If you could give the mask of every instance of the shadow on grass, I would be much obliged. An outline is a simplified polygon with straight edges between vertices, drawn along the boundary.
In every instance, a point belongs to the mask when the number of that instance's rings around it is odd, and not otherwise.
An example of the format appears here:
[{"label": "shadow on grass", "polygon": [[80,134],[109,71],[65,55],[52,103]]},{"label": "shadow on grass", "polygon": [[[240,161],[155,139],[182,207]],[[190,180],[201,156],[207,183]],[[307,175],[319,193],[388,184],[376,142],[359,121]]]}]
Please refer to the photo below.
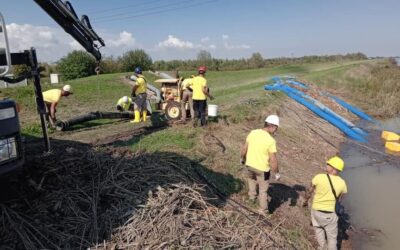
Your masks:
[{"label": "shadow on grass", "polygon": [[305,191],[305,187],[301,185],[298,185],[290,186],[280,183],[272,183],[269,188],[268,190],[268,194],[271,198],[271,201],[269,203],[269,212],[272,213],[284,203],[288,201],[290,206],[296,206],[298,200],[300,196],[298,192],[300,192]]},{"label": "shadow on grass", "polygon": [[89,145],[74,141],[62,140],[52,140],[53,154],[43,154],[43,144],[41,140],[29,137],[29,142],[26,146],[26,161],[22,173],[18,175],[11,175],[0,182],[0,197],[4,197],[0,203],[0,241],[5,249],[22,249],[55,248],[70,249],[87,248],[98,243],[109,240],[113,231],[122,225],[143,206],[151,195],[161,188],[173,188],[175,184],[196,185],[205,185],[203,195],[209,198],[212,203],[218,206],[223,206],[227,200],[217,197],[205,183],[204,178],[218,186],[228,198],[231,194],[241,191],[242,186],[241,181],[228,174],[219,173],[211,170],[199,163],[177,153],[167,152],[141,153],[133,153],[125,148],[100,147],[93,148]]}]

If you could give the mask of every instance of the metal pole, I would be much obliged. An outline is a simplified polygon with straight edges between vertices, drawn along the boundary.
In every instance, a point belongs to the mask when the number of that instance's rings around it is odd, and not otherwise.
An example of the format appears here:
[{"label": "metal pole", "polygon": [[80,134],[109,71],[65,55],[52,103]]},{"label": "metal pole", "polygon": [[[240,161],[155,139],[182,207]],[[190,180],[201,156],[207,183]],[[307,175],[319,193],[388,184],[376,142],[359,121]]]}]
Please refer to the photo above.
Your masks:
[{"label": "metal pole", "polygon": [[29,52],[30,56],[30,63],[32,75],[34,79],[34,87],[36,99],[38,113],[39,113],[42,129],[44,142],[45,146],[45,150],[46,152],[50,152],[51,151],[51,147],[47,129],[45,115],[46,117],[46,109],[45,104],[43,98],[40,82],[40,74],[37,60],[36,51],[34,48],[31,48]]}]

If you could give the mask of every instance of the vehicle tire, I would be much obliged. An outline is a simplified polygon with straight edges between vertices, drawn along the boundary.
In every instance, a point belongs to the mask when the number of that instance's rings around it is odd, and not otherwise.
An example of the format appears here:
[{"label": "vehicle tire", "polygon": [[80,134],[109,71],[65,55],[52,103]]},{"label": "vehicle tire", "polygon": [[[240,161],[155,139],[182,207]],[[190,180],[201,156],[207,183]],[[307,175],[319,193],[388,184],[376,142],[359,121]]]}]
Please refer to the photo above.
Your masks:
[{"label": "vehicle tire", "polygon": [[177,120],[181,119],[182,114],[181,111],[181,107],[180,103],[173,101],[169,101],[171,102],[168,102],[165,108],[165,114],[168,120]]}]

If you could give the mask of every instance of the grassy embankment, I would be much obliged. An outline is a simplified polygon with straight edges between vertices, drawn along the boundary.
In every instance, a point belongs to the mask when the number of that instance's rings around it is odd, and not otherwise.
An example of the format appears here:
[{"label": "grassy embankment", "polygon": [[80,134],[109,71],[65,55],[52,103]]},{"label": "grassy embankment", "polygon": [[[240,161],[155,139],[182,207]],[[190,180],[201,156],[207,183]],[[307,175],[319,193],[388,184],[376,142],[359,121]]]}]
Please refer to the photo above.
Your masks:
[{"label": "grassy embankment", "polygon": [[[283,159],[280,163],[288,185],[300,184],[305,185],[309,183],[309,178],[318,168],[318,164],[324,156],[318,144],[312,145],[309,134],[301,132],[297,119],[295,114],[291,117],[280,108],[289,100],[279,93],[267,93],[262,88],[267,78],[276,75],[291,74],[328,87],[339,88],[349,97],[353,88],[360,88],[357,84],[363,83],[368,77],[362,74],[352,78],[348,78],[364,67],[381,68],[380,64],[375,62],[371,65],[367,62],[353,62],[280,66],[275,68],[254,70],[227,72],[209,72],[207,76],[212,94],[217,98],[212,102],[219,105],[222,119],[217,123],[211,123],[207,129],[193,128],[189,125],[175,126],[144,136],[135,137],[131,140],[114,146],[127,146],[134,151],[161,152],[178,153],[196,161],[214,171],[230,174],[234,176],[241,176],[238,161],[238,153],[241,145],[250,129],[260,127],[266,114],[276,112],[283,117],[283,125],[278,134],[278,145],[281,149],[279,157]],[[95,76],[68,82],[75,90],[75,94],[70,98],[64,98],[59,108],[59,117],[63,118],[98,110],[113,110],[116,101],[119,97],[130,93],[129,86],[118,79],[125,74],[113,74],[109,75]],[[20,102],[23,108],[21,115],[24,122],[23,129],[25,133],[32,133],[31,127],[38,128],[37,116],[35,110],[32,88],[28,88],[3,90],[2,96],[13,98]],[[303,223],[284,223],[284,233],[291,242],[296,242],[301,249],[309,248],[310,244],[307,238],[307,233],[302,230],[309,226]],[[228,183],[210,177],[210,181],[225,193],[232,193],[238,190],[237,183]],[[309,217],[303,210],[292,210],[292,218]],[[208,135],[214,135],[223,142],[225,150],[221,150],[214,138]],[[279,211],[271,219],[279,223],[282,215]],[[98,130],[98,134],[102,133],[102,126],[98,126]],[[187,75],[193,72],[183,72]],[[202,173],[207,176],[207,172]]]},{"label": "grassy embankment", "polygon": [[347,97],[360,107],[376,117],[386,118],[395,116],[400,113],[400,67],[393,64],[388,60],[372,61],[365,63],[353,65],[355,66],[349,69],[347,66],[318,71],[305,75],[304,78],[323,87],[333,89],[337,91],[342,95]]}]

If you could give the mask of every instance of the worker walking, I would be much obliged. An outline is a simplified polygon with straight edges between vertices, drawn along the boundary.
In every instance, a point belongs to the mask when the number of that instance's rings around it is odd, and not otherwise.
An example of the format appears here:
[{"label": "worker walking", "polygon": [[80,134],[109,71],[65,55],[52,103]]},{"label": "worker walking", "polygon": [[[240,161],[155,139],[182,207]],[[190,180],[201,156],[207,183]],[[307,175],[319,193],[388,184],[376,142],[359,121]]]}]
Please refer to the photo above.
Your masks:
[{"label": "worker walking", "polygon": [[344,161],[339,157],[335,156],[326,162],[326,173],[322,173],[315,176],[312,180],[312,186],[306,198],[305,205],[307,205],[308,201],[312,194],[314,194],[312,205],[311,214],[312,225],[313,225],[318,243],[320,249],[337,250],[338,220],[337,212],[340,207],[338,203],[347,191],[346,183],[338,174],[344,170]]},{"label": "worker walking", "polygon": [[146,88],[147,90],[147,85],[145,77],[142,74],[142,70],[140,67],[136,67],[134,71],[136,77],[137,77],[134,85],[132,89],[132,96],[134,99],[134,120],[131,121],[131,123],[137,123],[141,121],[140,117],[142,113],[142,119],[145,123],[147,116],[146,101],[147,97]]},{"label": "worker walking", "polygon": [[194,119],[193,99],[192,79],[194,78],[193,74],[190,78],[187,78],[183,80],[182,85],[182,90],[181,97],[182,95],[181,104],[181,108],[182,116],[181,121],[186,121],[187,114],[186,109],[186,104],[187,102],[189,107],[191,119]]},{"label": "worker walking", "polygon": [[194,116],[195,116],[193,125],[197,127],[197,125],[199,118],[201,122],[201,126],[205,126],[206,124],[206,117],[207,97],[209,97],[213,101],[213,97],[209,94],[207,86],[207,81],[205,77],[206,71],[206,67],[204,66],[200,66],[198,70],[198,75],[192,79],[193,100]]},{"label": "worker walking", "polygon": [[56,108],[61,98],[61,97],[65,96],[66,97],[73,93],[70,85],[64,85],[62,89],[51,89],[44,92],[42,92],[44,102],[45,102],[46,107],[47,111],[46,118],[52,127],[55,127],[56,121],[57,121],[56,116]]},{"label": "worker walking", "polygon": [[279,117],[275,115],[271,115],[266,118],[264,125],[264,128],[252,130],[247,137],[244,145],[241,151],[241,165],[246,164],[248,188],[248,193],[250,201],[255,202],[257,194],[257,184],[258,186],[259,213],[268,213],[268,205],[267,194],[269,183],[271,168],[275,175],[275,179],[278,181],[280,177],[276,153],[277,153],[276,142],[273,136],[276,132],[279,126]]},{"label": "worker walking", "polygon": [[127,111],[134,111],[134,107],[133,103],[132,98],[131,98],[127,96],[122,96],[118,101],[116,106],[118,111],[122,112]]}]

